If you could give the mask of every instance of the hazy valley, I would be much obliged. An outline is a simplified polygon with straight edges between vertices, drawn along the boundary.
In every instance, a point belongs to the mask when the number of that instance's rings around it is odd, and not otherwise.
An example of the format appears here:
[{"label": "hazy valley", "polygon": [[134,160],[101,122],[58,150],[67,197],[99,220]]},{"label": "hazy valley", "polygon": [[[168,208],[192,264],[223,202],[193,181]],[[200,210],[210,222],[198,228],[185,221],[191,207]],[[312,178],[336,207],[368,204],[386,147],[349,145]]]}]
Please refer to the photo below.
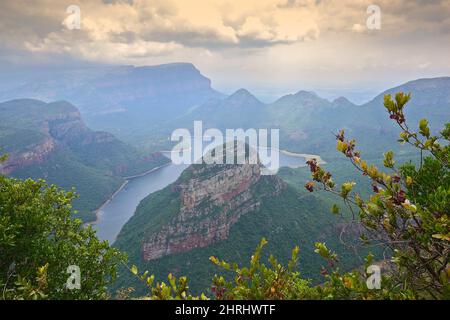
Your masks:
[{"label": "hazy valley", "polygon": [[[71,70],[51,75],[47,74],[25,79],[16,87],[0,92],[1,99],[16,99],[0,103],[0,146],[10,157],[0,168],[2,174],[20,178],[42,178],[67,190],[75,187],[80,197],[74,204],[84,221],[95,221],[95,211],[119,189],[130,176],[140,175],[171,161],[159,152],[171,149],[170,133],[177,128],[191,129],[194,121],[201,120],[205,128],[280,128],[280,148],[288,151],[320,155],[327,163],[325,167],[337,170],[339,182],[357,178],[359,191],[371,186],[368,182],[356,176],[335,151],[334,134],[343,129],[351,136],[357,137],[364,155],[375,162],[381,162],[383,150],[394,147],[401,160],[417,159],[408,146],[400,147],[395,143],[399,131],[392,126],[383,109],[383,97],[385,93],[411,92],[413,97],[407,112],[408,120],[415,124],[426,114],[433,128],[440,128],[448,119],[450,107],[450,78],[418,79],[388,90],[363,105],[356,105],[343,97],[330,101],[310,92],[302,91],[284,96],[271,103],[263,103],[244,88],[226,96],[213,89],[210,81],[191,64],[171,64],[151,67],[114,67],[95,70]],[[206,289],[216,267],[204,263],[213,255],[243,264],[262,237],[268,238],[270,251],[285,262],[293,245],[300,245],[302,253],[300,271],[305,277],[319,281],[321,260],[314,252],[314,243],[319,240],[326,241],[330,247],[345,257],[344,267],[350,269],[361,265],[360,253],[350,252],[336,239],[345,224],[341,218],[327,214],[333,201],[330,196],[308,193],[303,187],[310,175],[304,165],[296,168],[282,168],[276,176],[260,176],[260,165],[191,165],[180,174],[181,169],[149,187],[154,193],[147,192],[134,201],[141,201],[131,218],[120,222],[121,230],[113,246],[127,253],[130,262],[162,278],[169,273],[190,276],[194,290]],[[142,287],[127,270],[122,269],[113,289],[133,285],[142,293]]]}]

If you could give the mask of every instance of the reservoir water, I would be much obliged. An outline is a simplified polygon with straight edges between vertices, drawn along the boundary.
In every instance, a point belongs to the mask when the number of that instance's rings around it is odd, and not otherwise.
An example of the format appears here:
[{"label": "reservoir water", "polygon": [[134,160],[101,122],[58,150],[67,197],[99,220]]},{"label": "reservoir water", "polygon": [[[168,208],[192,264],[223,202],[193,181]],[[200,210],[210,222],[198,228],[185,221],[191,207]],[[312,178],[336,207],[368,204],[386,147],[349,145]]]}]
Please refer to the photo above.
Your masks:
[{"label": "reservoir water", "polygon": [[[112,244],[123,226],[134,213],[140,201],[150,194],[165,187],[176,180],[188,165],[176,165],[172,163],[155,170],[143,176],[131,179],[115,196],[98,211],[97,220],[93,227],[97,232],[98,237],[103,240],[107,240]],[[288,155],[280,153],[279,158],[280,162],[280,166],[298,167],[305,166],[305,158],[297,156]]]}]

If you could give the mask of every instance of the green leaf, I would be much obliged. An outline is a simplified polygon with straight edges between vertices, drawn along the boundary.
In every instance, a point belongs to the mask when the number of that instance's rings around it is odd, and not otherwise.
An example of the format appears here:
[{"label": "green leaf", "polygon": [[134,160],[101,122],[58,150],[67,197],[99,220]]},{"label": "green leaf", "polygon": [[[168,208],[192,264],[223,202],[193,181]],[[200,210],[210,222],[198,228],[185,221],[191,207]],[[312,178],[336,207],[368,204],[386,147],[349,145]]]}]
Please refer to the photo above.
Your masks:
[{"label": "green leaf", "polygon": [[428,138],[430,135],[430,131],[428,127],[428,120],[426,119],[421,119],[419,123],[419,125],[420,133],[424,136]]},{"label": "green leaf", "polygon": [[130,269],[133,274],[136,275],[138,274],[138,268],[134,265],[132,265],[131,269]]},{"label": "green leaf", "polygon": [[331,207],[331,212],[334,214],[339,214],[340,209],[339,208],[336,204],[333,204],[332,209]]},{"label": "green leaf", "polygon": [[393,168],[395,163],[395,161],[393,159],[393,151],[386,151],[388,152],[384,153],[384,159],[383,163],[386,168]]}]

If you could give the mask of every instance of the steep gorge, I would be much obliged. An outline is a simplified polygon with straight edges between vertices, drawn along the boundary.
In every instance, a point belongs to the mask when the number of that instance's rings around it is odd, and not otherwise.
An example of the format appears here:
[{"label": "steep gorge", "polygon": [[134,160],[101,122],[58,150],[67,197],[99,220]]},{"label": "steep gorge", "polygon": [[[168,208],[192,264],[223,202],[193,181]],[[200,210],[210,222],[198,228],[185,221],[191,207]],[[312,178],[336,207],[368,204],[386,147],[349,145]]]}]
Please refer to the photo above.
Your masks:
[{"label": "steep gorge", "polygon": [[[314,251],[314,244],[319,238],[324,241],[333,240],[329,246],[339,252],[339,245],[335,240],[336,235],[322,232],[327,226],[338,222],[339,217],[322,214],[329,211],[328,203],[305,191],[299,191],[285,182],[278,176],[269,176],[261,175],[261,164],[229,165],[218,165],[194,164],[187,168],[176,182],[159,191],[152,193],[139,204],[135,213],[120,231],[114,246],[127,253],[129,258],[129,263],[137,265],[140,270],[148,270],[161,280],[165,279],[170,272],[177,276],[186,275],[191,279],[190,287],[195,290],[206,290],[217,268],[208,261],[211,256],[245,265],[263,236],[269,240],[267,252],[276,252],[280,261],[287,261],[294,245],[299,245],[302,251],[300,270],[307,277],[319,280],[322,260]],[[112,290],[132,284],[137,288],[137,292],[144,292],[144,288],[124,269],[120,274],[117,282]],[[356,260],[348,259],[349,265]]]}]

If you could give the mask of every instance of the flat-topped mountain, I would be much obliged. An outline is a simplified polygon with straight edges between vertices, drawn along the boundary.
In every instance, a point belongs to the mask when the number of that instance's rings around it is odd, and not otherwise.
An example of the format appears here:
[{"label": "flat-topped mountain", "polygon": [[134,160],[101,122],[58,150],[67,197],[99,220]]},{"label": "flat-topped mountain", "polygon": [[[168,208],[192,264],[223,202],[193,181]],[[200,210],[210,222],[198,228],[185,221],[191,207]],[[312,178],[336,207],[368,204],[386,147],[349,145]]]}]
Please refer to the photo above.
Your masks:
[{"label": "flat-topped mountain", "polygon": [[46,101],[64,100],[69,101],[77,106],[89,126],[97,130],[104,130],[113,133],[119,137],[134,141],[147,140],[141,137],[152,133],[152,128],[162,122],[173,119],[186,112],[191,108],[201,104],[212,98],[219,98],[224,96],[211,87],[211,81],[206,77],[191,63],[171,63],[162,65],[150,66],[101,66],[67,69],[36,70],[32,73],[22,75],[17,83],[0,92],[0,101],[23,98],[31,98]]},{"label": "flat-topped mountain", "polygon": [[[259,208],[260,202],[257,197],[252,196],[251,188],[261,180],[260,166],[247,164],[239,166],[230,165],[204,166],[191,166],[183,175],[193,177],[189,179],[181,178],[173,187],[180,202],[178,212],[168,223],[162,226],[160,230],[152,234],[142,240],[142,259],[148,261],[168,255],[189,251],[196,248],[205,247],[228,238],[231,226],[239,221],[239,217]],[[271,194],[275,196],[283,187],[282,181],[273,178],[274,189]]]}]

